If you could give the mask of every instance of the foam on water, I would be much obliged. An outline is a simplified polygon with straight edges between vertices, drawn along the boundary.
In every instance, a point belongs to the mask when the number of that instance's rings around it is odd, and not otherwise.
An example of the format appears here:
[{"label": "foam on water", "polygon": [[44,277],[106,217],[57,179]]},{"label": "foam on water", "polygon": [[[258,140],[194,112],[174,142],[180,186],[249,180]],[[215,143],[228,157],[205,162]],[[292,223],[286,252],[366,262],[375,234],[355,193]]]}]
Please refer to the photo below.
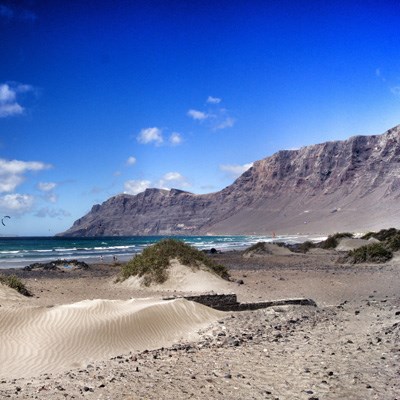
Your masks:
[{"label": "foam on water", "polygon": [[[132,237],[71,238],[51,237],[24,237],[0,238],[0,268],[6,268],[23,267],[35,262],[47,262],[57,259],[76,259],[88,262],[94,262],[99,261],[112,262],[115,256],[121,261],[128,260],[148,246],[157,242],[167,236],[136,236]],[[260,241],[270,242],[275,241],[285,241],[290,243],[321,239],[290,235],[277,237],[253,235],[249,236],[175,236],[174,238],[181,240],[201,250],[214,248],[221,251],[240,250]]]}]

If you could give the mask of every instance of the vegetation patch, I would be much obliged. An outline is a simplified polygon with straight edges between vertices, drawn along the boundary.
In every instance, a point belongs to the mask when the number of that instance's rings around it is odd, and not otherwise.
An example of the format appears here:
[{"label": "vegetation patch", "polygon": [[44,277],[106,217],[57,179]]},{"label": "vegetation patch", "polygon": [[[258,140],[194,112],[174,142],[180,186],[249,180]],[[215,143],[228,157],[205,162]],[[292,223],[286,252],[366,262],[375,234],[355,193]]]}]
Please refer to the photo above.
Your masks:
[{"label": "vegetation patch", "polygon": [[324,249],[333,249],[337,247],[339,243],[339,240],[343,238],[353,238],[353,233],[343,232],[341,233],[336,233],[333,235],[329,235],[327,239],[319,244],[319,248],[320,247]]},{"label": "vegetation patch", "polygon": [[166,281],[168,277],[168,267],[172,259],[177,259],[183,264],[191,267],[195,269],[208,269],[224,279],[229,279],[229,274],[227,268],[212,261],[207,255],[193,247],[181,241],[173,239],[164,239],[157,243],[144,249],[142,253],[136,256],[122,267],[120,280],[124,280],[132,276],[144,277],[143,281],[144,285],[148,286],[152,283],[160,284]]},{"label": "vegetation patch", "polygon": [[266,249],[265,244],[266,246],[266,242],[257,242],[246,249],[243,254],[255,253],[264,252]]},{"label": "vegetation patch", "polygon": [[367,245],[351,251],[349,251],[348,255],[347,260],[355,264],[360,263],[370,262],[377,263],[383,263],[389,260],[393,257],[393,253],[388,249],[381,243],[374,243]]},{"label": "vegetation patch", "polygon": [[30,296],[32,295],[25,286],[19,278],[14,275],[10,275],[12,276],[0,276],[0,283],[18,291],[21,294],[25,296]]},{"label": "vegetation patch", "polygon": [[386,240],[387,247],[393,252],[398,251],[400,250],[400,232],[395,234]]},{"label": "vegetation patch", "polygon": [[390,228],[388,229],[383,229],[378,232],[369,232],[363,236],[362,235],[362,239],[364,239],[369,240],[367,239],[373,238],[377,239],[382,242],[384,241],[388,241],[389,240],[395,236],[400,234],[400,230],[398,230],[395,228]]},{"label": "vegetation patch", "polygon": [[316,244],[310,241],[306,241],[302,243],[297,247],[297,248],[299,252],[303,253],[307,253],[310,249],[312,249],[316,247]]},{"label": "vegetation patch", "polygon": [[378,232],[369,232],[362,237],[362,239],[366,239],[368,240],[372,238],[379,240],[387,249],[394,252],[400,250],[400,230],[393,228],[383,229]]}]

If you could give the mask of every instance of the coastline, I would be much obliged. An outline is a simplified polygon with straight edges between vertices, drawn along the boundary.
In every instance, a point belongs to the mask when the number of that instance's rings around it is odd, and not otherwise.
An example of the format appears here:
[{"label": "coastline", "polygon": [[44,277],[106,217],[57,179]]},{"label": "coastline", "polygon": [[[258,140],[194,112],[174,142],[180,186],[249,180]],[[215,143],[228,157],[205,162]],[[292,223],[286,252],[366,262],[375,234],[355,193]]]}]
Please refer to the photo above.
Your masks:
[{"label": "coastline", "polygon": [[[170,236],[134,236],[132,237],[99,237],[89,238],[85,237],[79,238],[41,237],[0,238],[0,270],[10,268],[21,268],[36,262],[47,262],[55,260],[74,259],[91,264],[101,262],[113,262],[114,257],[124,263],[140,252],[147,246]],[[220,235],[222,236],[171,236],[174,238],[182,240],[201,250],[208,250],[215,247],[218,251],[242,250],[259,241],[280,241],[299,242],[307,240],[320,240],[324,238],[320,236],[301,236],[291,235],[274,237],[269,236]]]}]

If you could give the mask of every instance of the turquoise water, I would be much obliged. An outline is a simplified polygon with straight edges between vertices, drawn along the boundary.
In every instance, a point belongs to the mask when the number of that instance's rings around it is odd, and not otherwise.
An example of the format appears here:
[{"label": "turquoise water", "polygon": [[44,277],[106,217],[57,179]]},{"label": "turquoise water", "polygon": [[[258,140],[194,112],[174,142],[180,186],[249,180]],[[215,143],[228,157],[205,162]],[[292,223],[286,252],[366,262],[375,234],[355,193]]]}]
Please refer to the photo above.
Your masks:
[{"label": "turquoise water", "polygon": [[[91,262],[103,260],[107,262],[112,260],[115,255],[121,262],[129,259],[135,254],[142,251],[146,247],[166,237],[159,236],[134,236],[132,237],[99,237],[93,238],[35,237],[7,237],[0,238],[0,268],[23,267],[35,262],[45,262],[60,259],[77,259],[81,261]],[[265,241],[282,240],[295,242],[299,240],[299,236],[284,236],[274,239],[269,236],[174,236],[174,238],[182,240],[201,250],[215,248],[222,251],[245,248],[259,241]]]}]

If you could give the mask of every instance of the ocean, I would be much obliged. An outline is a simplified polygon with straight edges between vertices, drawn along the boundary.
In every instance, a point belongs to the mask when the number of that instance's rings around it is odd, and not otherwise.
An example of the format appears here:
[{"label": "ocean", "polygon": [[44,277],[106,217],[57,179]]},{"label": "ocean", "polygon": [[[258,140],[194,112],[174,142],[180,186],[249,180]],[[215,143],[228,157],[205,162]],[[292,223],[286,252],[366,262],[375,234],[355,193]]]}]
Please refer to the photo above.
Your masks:
[{"label": "ocean", "polygon": [[[127,261],[146,247],[168,236],[132,236],[130,237],[96,237],[92,238],[82,237],[78,238],[58,237],[0,237],[0,269],[9,268],[20,268],[36,262],[47,262],[60,259],[75,259],[89,263],[99,261],[112,262],[115,256],[120,261]],[[214,248],[223,251],[245,248],[257,242],[262,241],[270,242],[275,241],[297,242],[306,240],[300,236],[281,236],[274,238],[270,236],[175,236],[173,237],[192,245],[201,250]]]}]

